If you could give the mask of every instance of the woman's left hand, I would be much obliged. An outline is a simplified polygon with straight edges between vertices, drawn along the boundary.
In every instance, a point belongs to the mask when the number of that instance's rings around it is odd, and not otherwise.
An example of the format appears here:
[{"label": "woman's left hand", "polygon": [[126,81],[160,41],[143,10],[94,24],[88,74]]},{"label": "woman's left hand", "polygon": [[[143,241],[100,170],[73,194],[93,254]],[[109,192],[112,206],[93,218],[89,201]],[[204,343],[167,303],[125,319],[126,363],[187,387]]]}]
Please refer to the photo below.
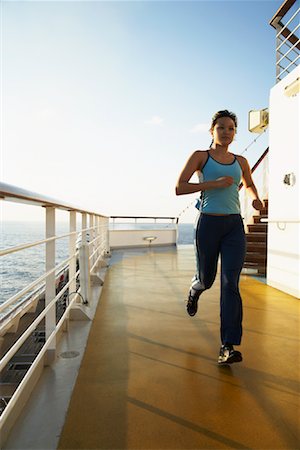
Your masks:
[{"label": "woman's left hand", "polygon": [[261,210],[265,207],[264,206],[260,199],[256,199],[254,200],[253,200],[252,204],[253,208],[260,211]]}]

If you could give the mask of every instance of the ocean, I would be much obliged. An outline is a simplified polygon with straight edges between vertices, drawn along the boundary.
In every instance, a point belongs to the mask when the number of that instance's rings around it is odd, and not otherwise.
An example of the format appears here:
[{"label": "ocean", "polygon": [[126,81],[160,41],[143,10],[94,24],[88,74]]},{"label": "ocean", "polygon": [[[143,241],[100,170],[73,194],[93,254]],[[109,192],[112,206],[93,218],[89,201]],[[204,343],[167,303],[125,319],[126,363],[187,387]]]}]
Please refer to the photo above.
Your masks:
[{"label": "ocean", "polygon": [[[0,262],[0,281],[1,285],[0,292],[0,303],[4,302],[14,295],[31,282],[35,280],[44,273],[45,267],[45,244],[1,257]],[[44,224],[40,222],[7,222],[3,221],[1,224],[1,236],[0,249],[12,247],[44,239]],[[193,244],[193,224],[179,224],[178,229],[178,244],[181,245]],[[56,265],[68,257],[68,237],[56,240]],[[134,223],[128,224],[114,223],[114,229],[131,229],[138,228],[147,229],[155,227],[162,228],[169,226],[168,224],[153,224],[140,223],[136,225]],[[68,233],[68,223],[58,223],[56,230],[57,236]]]}]

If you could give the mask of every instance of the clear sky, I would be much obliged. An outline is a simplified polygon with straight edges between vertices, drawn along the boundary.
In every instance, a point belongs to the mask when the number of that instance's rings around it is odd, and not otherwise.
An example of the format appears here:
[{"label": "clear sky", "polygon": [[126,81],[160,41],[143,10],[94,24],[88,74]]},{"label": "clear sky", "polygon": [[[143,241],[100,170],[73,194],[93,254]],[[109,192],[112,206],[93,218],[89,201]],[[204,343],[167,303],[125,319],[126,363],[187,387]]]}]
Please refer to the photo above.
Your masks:
[{"label": "clear sky", "polygon": [[[190,154],[197,149],[207,149],[210,143],[209,122],[215,111],[226,108],[235,112],[239,120],[238,134],[230,150],[241,154],[256,136],[248,132],[248,110],[268,107],[270,89],[275,83],[275,30],[268,24],[282,1],[211,1],[1,1],[2,101],[1,175],[2,181],[108,215],[178,215],[196,198],[196,194],[176,197],[174,189],[179,173]],[[252,165],[267,146],[267,133],[244,154]],[[196,212],[193,206],[180,216],[183,222],[193,222]],[[14,218],[9,208],[4,208],[4,219]]]}]

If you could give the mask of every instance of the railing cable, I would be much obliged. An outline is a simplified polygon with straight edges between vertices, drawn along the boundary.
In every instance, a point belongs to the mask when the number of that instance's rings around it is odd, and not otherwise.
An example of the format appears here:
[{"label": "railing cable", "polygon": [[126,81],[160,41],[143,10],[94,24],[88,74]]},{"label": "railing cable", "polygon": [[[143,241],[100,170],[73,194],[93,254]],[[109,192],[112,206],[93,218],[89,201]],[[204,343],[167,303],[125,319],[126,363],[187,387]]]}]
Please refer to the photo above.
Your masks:
[{"label": "railing cable", "polygon": [[264,129],[263,132],[263,133],[262,133],[258,136],[244,149],[240,155],[243,155],[252,145],[258,141],[258,138],[259,140],[261,136],[265,134],[264,133],[265,133],[267,129]]}]

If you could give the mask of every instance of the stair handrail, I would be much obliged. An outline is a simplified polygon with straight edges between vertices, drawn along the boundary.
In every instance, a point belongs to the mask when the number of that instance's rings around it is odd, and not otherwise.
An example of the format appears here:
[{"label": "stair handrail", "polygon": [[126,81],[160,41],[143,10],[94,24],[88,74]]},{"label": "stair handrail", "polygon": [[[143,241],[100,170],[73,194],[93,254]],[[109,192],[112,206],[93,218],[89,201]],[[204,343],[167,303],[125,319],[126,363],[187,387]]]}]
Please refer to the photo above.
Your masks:
[{"label": "stair handrail", "polygon": [[[254,172],[261,163],[265,158],[267,155],[269,151],[269,147],[267,147],[265,151],[263,153],[258,159],[251,169],[251,174],[255,173]],[[239,186],[239,190],[241,190],[243,186],[243,182],[241,182]]]}]

